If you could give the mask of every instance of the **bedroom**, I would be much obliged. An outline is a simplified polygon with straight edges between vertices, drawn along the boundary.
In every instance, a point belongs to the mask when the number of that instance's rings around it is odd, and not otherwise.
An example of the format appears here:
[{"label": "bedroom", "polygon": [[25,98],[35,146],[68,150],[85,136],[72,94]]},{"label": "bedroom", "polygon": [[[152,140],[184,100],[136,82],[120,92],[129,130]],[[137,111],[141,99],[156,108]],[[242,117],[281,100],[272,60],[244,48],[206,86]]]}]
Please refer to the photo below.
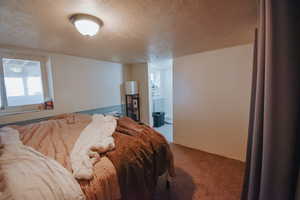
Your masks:
[{"label": "bedroom", "polygon": [[[162,0],[158,1],[138,0],[77,0],[73,1],[1,0],[0,5],[0,125],[1,150],[0,163],[0,199],[109,199],[113,200],[156,199],[226,199],[230,200],[297,199],[297,180],[299,165],[297,128],[300,93],[297,82],[299,59],[298,52],[299,3],[295,1],[258,0],[231,0],[224,2],[213,0]],[[166,97],[163,123],[170,124],[171,137],[162,129],[155,127],[156,120],[153,115],[157,107],[153,83],[163,83],[162,78],[155,82],[152,69],[162,69],[166,62],[170,67],[168,73],[168,97]],[[52,167],[53,171],[46,170],[45,165]],[[19,183],[19,177],[29,184]]]}]

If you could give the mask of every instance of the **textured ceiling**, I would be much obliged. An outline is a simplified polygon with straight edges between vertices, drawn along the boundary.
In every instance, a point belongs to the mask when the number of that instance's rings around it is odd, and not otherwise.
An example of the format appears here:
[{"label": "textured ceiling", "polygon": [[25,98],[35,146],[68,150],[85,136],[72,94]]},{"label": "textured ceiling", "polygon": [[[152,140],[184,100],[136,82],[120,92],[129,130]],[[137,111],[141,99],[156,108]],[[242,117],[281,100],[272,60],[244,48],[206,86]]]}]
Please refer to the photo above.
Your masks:
[{"label": "textured ceiling", "polygon": [[[0,0],[0,44],[48,51],[52,52],[98,59],[123,63],[129,63],[150,61],[181,56],[188,54],[252,42],[254,29],[256,22],[256,0],[250,0],[134,0]],[[74,13],[87,13],[103,19],[104,25],[100,31],[95,37],[87,38],[79,34],[67,18]]]}]

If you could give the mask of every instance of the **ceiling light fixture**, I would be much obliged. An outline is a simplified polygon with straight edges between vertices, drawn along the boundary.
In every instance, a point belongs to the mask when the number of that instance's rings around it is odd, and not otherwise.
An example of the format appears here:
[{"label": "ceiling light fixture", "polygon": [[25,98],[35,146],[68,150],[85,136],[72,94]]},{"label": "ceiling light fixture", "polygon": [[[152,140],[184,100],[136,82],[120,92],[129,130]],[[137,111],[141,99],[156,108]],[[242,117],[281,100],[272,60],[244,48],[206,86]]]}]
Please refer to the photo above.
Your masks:
[{"label": "ceiling light fixture", "polygon": [[92,36],[96,35],[99,30],[103,24],[102,20],[101,20],[98,18],[97,17],[86,14],[75,14],[71,16],[70,17],[69,19],[71,22],[82,35],[87,36]]}]

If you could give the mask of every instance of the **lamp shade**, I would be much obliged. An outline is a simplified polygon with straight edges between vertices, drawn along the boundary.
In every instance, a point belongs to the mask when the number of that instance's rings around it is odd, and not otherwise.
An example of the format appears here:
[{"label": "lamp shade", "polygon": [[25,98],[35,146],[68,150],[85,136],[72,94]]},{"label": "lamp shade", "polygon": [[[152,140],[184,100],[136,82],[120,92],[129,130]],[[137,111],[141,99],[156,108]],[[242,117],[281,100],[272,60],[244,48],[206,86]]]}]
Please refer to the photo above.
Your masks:
[{"label": "lamp shade", "polygon": [[76,28],[78,31],[79,32],[83,35],[92,36],[96,35],[99,29],[100,25],[93,21],[85,19],[80,19],[82,20],[78,20],[74,22],[74,24]]},{"label": "lamp shade", "polygon": [[125,91],[126,95],[129,95],[138,94],[138,86],[136,81],[126,81],[125,84]]},{"label": "lamp shade", "polygon": [[92,36],[96,35],[103,24],[102,20],[94,16],[86,14],[75,14],[71,16],[70,15],[69,21],[74,25],[78,32],[85,36]]}]

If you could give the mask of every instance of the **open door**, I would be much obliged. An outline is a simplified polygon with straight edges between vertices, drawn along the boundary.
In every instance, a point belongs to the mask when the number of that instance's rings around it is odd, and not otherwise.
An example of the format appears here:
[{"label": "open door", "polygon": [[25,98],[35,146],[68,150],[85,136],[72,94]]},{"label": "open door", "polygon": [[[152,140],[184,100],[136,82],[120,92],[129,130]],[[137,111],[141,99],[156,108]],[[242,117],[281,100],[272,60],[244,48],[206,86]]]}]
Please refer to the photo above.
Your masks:
[{"label": "open door", "polygon": [[169,59],[171,60],[167,60],[156,62],[148,63],[148,72],[149,80],[148,84],[149,90],[149,113],[150,123],[154,128],[165,136],[169,142],[173,142],[173,68],[172,70],[173,64],[173,60]]}]

